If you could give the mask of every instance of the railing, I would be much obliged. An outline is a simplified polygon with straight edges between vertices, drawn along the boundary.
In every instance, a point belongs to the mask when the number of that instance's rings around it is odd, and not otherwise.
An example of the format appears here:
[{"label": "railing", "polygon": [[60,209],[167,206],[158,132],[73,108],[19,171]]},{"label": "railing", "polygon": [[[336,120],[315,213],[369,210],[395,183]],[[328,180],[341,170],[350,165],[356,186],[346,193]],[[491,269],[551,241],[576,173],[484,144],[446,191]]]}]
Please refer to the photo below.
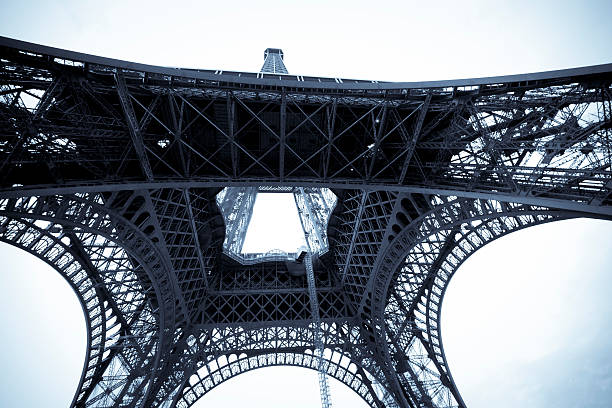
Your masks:
[{"label": "railing", "polygon": [[272,262],[276,261],[278,262],[291,261],[295,261],[298,255],[297,253],[289,253],[279,250],[275,250],[265,253],[249,253],[237,254],[233,252],[227,251],[222,252],[232,259],[244,265],[252,265],[257,263],[266,262]]}]

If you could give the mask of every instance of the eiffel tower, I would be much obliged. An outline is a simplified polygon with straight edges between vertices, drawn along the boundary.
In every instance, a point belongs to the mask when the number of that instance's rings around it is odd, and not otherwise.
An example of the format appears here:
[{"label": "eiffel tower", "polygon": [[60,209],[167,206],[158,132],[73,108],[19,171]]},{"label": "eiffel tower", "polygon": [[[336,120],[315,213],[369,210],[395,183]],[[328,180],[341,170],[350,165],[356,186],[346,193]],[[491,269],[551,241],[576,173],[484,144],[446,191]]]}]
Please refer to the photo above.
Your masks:
[{"label": "eiffel tower", "polygon": [[[445,357],[440,328],[440,310],[448,282],[465,259],[490,241],[529,226],[576,217],[612,219],[612,64],[540,73],[460,80],[391,83],[287,74],[281,49],[266,49],[263,72],[253,73],[159,67],[99,57],[0,37],[0,239],[48,262],[67,280],[81,301],[87,326],[87,357],[71,407],[188,407],[216,386],[251,369],[281,365],[306,367],[342,381],[372,407],[465,407]],[[295,253],[244,254],[241,250],[255,194],[264,191],[293,192],[309,247]]]}]

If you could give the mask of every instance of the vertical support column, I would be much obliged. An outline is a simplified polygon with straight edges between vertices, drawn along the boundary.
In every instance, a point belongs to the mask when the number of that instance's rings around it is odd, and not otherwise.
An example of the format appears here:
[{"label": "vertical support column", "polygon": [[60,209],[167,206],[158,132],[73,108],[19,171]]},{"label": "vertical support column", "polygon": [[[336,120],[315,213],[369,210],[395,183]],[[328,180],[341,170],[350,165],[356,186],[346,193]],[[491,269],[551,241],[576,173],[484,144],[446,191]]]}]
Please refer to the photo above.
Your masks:
[{"label": "vertical support column", "polygon": [[183,189],[183,193],[189,217],[190,226],[193,239],[200,266],[203,273],[204,278],[204,282],[207,290],[209,289],[208,277],[205,272],[206,270],[206,265],[202,251],[198,235],[198,231],[196,226],[190,196],[189,188]]},{"label": "vertical support column", "polygon": [[226,233],[226,238],[224,244],[224,248],[227,253],[241,253],[247,229],[251,219],[254,205],[258,190],[258,187],[243,187],[241,188],[228,188],[227,192],[219,206],[226,221],[226,225],[230,225],[230,229]]},{"label": "vertical support column", "polygon": [[[319,384],[322,408],[331,408],[331,396],[327,379],[325,362],[323,358],[324,348],[321,330],[321,325],[318,301],[314,277],[314,272],[312,262],[312,249],[309,240],[309,234],[312,233],[318,234],[319,243],[321,238],[320,233],[316,228],[312,228],[317,220],[312,219],[313,215],[309,206],[306,202],[307,196],[302,187],[294,191],[294,198],[299,212],[301,211],[298,198],[299,196],[303,200],[305,209],[308,214],[300,214],[300,220],[305,237],[305,241],[308,248],[304,261],[306,270],[310,303],[314,327],[314,343],[315,347],[314,354],[317,361]],[[306,226],[305,219],[306,215],[310,217],[313,225],[310,229]]]},{"label": "vertical support column", "polygon": [[146,149],[140,129],[139,123],[136,117],[130,98],[126,83],[121,69],[117,69],[115,76],[116,87],[119,98],[125,117],[133,144],[135,150],[139,159],[140,165],[147,181],[153,181],[153,172],[146,153]]},{"label": "vertical support column", "polygon": [[285,90],[284,89],[281,95],[280,120],[280,138],[279,161],[279,168],[280,182],[284,181],[285,176],[284,171],[285,151],[286,139],[286,107],[287,107]]},{"label": "vertical support column", "polygon": [[[411,137],[406,144],[406,154],[398,181],[398,184],[403,184],[405,178],[407,173],[408,167],[411,162],[412,158],[414,154],[417,143],[421,134],[422,127],[431,101],[432,94],[428,93],[426,97],[424,102],[420,105],[419,109],[420,109],[418,118],[413,130]],[[402,128],[400,125],[400,131]]]},{"label": "vertical support column", "polygon": [[235,179],[238,174],[238,157],[236,149],[235,137],[234,132],[235,110],[235,104],[232,93],[228,92],[226,96],[227,112],[228,131],[227,135],[230,140],[230,150],[232,166],[232,175]]},{"label": "vertical support column", "polygon": [[[327,251],[328,247],[326,225],[335,204],[335,198],[328,189],[311,189],[307,192],[304,188],[300,187],[294,189],[294,196],[300,219],[311,253],[317,253],[321,254]],[[330,193],[334,199],[330,200]]]},{"label": "vertical support column", "polygon": [[337,107],[337,98],[333,98],[332,108],[327,107],[327,144],[325,158],[325,163],[323,171],[324,180],[327,180],[329,171],[329,167],[333,142],[336,115]]}]

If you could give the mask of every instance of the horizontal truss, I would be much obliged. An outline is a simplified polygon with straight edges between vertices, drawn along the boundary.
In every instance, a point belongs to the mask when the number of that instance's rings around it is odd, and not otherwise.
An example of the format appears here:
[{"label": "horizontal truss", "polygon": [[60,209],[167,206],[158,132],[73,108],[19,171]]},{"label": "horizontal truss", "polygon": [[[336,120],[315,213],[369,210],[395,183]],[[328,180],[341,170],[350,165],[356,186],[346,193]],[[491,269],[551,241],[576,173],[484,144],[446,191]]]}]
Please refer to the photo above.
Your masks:
[{"label": "horizontal truss", "polygon": [[[492,240],[528,226],[574,217],[612,218],[611,65],[505,77],[422,83],[390,83],[295,76],[162,68],[118,61],[0,38],[0,239],[34,254],[54,267],[70,284],[83,306],[88,334],[85,366],[72,407],[152,406],[187,407],[228,378],[261,367],[283,364],[318,369],[346,384],[372,407],[465,407],[445,359],[440,328],[440,308],[449,280],[467,257]],[[294,191],[313,245],[329,249],[314,257],[312,275],[320,316],[320,339],[312,319],[306,272],[278,256],[240,261],[224,254],[224,245],[240,249],[246,225],[235,223],[239,213],[251,209],[255,193],[261,191]],[[319,192],[328,187],[339,200],[332,207]]]}]

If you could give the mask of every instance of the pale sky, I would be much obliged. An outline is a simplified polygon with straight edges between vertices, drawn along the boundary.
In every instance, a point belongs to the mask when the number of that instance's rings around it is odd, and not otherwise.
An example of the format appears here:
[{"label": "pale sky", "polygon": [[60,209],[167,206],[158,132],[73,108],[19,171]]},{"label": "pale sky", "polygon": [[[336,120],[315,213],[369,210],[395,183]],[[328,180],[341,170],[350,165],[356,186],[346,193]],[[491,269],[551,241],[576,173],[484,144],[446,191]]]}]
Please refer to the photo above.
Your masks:
[{"label": "pale sky", "polygon": [[295,202],[292,193],[258,193],[253,210],[253,215],[246,234],[242,253],[264,253],[274,249],[280,249],[286,252],[297,252],[298,247],[305,246],[305,241]]},{"label": "pale sky", "polygon": [[[103,56],[167,66],[259,71],[266,47],[283,48],[288,72],[295,74],[400,81],[433,80],[531,72],[612,62],[612,1],[474,1],[452,2],[380,1],[240,2],[82,1],[4,1],[0,7],[0,35]],[[611,283],[612,222],[573,219],[514,233],[491,244],[466,261],[452,281],[443,305],[443,339],[451,371],[468,407],[576,407],[605,407],[612,401],[612,367],[611,342],[612,303],[608,293]],[[0,406],[39,407],[64,407],[70,403],[81,372],[85,350],[84,323],[80,306],[66,283],[44,263],[3,244],[0,251]],[[316,373],[302,369],[270,368],[244,374],[218,387],[198,402],[197,406],[319,407]],[[359,400],[347,387],[332,381],[332,398],[335,407],[355,407]]]}]

